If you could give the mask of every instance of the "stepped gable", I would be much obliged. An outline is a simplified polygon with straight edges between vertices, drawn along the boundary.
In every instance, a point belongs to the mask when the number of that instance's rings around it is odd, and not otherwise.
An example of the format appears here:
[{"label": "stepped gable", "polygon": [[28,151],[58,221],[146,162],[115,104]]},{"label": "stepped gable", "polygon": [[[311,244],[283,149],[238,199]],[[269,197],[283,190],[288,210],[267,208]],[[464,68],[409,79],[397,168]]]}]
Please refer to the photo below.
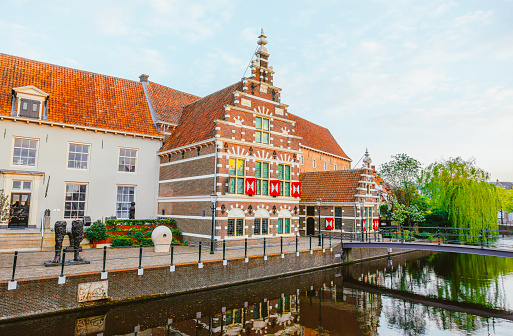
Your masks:
[{"label": "stepped gable", "polygon": [[241,81],[209,95],[185,106],[182,111],[178,125],[168,138],[161,149],[161,152],[174,148],[201,141],[215,137],[216,120],[225,118],[225,111],[224,107],[227,105],[233,105],[234,101],[234,91],[242,91],[243,83]]},{"label": "stepped gable", "polygon": [[11,108],[13,93],[12,88],[32,85],[49,94],[47,106],[47,121],[112,130],[156,136],[160,135],[153,122],[143,89],[139,82],[99,74],[22,58],[5,54],[0,54],[0,115],[11,115]]},{"label": "stepped gable", "polygon": [[148,82],[148,92],[153,106],[159,120],[177,125],[179,121],[181,113],[183,107],[201,98],[197,96],[173,89],[153,82]]},{"label": "stepped gable", "polygon": [[345,153],[334,138],[330,131],[326,128],[290,113],[288,113],[288,119],[295,121],[295,135],[300,136],[303,138],[301,142],[302,145],[332,154],[346,159],[352,161]]},{"label": "stepped gable", "polygon": [[323,202],[354,202],[357,192],[358,182],[362,173],[365,173],[365,169],[347,169],[349,170],[344,170],[317,172],[309,172],[301,173],[299,177],[301,184],[301,202],[316,202],[319,197],[321,198]]}]

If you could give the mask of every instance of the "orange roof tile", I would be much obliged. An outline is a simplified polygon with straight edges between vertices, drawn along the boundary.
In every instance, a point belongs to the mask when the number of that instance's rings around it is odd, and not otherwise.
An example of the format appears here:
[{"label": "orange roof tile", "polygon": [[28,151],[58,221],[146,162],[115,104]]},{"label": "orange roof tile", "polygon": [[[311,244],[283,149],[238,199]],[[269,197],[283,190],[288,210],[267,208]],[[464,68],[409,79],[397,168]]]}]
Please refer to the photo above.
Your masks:
[{"label": "orange roof tile", "polygon": [[306,146],[312,148],[322,151],[351,160],[342,149],[328,129],[290,113],[288,113],[288,118],[296,122],[295,127],[295,135],[302,137],[301,144]]},{"label": "orange roof tile", "polygon": [[0,114],[11,115],[12,89],[18,87],[33,85],[49,94],[47,109],[47,120],[56,122],[150,135],[160,135],[153,122],[141,83],[133,81],[99,74],[55,65],[0,53]]},{"label": "orange roof tile", "polygon": [[355,198],[354,195],[357,194],[357,189],[361,174],[366,171],[363,169],[349,169],[347,170],[328,171],[318,172],[308,172],[300,174],[299,179],[301,183],[301,202],[315,202],[320,197],[323,202],[354,202]]},{"label": "orange roof tile", "polygon": [[160,120],[174,124],[178,124],[183,107],[201,98],[197,96],[183,92],[152,82],[148,82],[148,91],[152,104],[157,115]]},{"label": "orange roof tile", "polygon": [[233,92],[242,90],[242,82],[238,82],[234,84],[198,100],[184,107],[178,125],[168,138],[161,149],[163,151],[208,139],[214,137],[215,133],[215,120],[224,119],[225,112],[224,105],[233,105],[234,101],[234,97]]}]

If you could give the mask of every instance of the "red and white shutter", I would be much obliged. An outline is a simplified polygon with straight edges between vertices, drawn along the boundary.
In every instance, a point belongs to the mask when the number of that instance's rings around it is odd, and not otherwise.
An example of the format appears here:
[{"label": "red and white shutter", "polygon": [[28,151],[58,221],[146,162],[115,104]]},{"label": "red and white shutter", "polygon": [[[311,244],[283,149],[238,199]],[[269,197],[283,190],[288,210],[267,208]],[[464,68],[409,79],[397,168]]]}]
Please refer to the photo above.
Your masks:
[{"label": "red and white shutter", "polygon": [[334,223],[334,222],[333,218],[325,218],[325,229],[328,230],[333,230],[334,226],[333,227]]},{"label": "red and white shutter", "polygon": [[376,232],[379,228],[379,220],[378,218],[374,218],[374,229]]},{"label": "red and white shutter", "polygon": [[367,231],[366,224],[366,218],[363,218],[363,230],[364,232]]},{"label": "red and white shutter", "polygon": [[301,183],[299,182],[293,182],[291,183],[292,193],[292,197],[301,197]]},{"label": "red and white shutter", "polygon": [[248,195],[254,195],[255,193],[256,183],[255,178],[253,178],[247,177],[245,180],[245,194]]},{"label": "red and white shutter", "polygon": [[273,196],[279,196],[279,180],[270,180],[270,195]]}]

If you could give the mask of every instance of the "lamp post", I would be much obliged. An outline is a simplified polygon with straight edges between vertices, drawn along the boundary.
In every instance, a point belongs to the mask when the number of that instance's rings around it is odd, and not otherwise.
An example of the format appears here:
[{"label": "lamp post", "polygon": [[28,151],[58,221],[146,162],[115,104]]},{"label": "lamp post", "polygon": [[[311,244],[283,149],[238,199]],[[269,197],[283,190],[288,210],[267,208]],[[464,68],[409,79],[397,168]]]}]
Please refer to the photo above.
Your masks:
[{"label": "lamp post", "polygon": [[210,254],[214,254],[214,243],[215,223],[215,213],[217,197],[218,197],[215,191],[210,195],[211,203],[213,204],[211,205],[212,213],[212,224],[211,239]]},{"label": "lamp post", "polygon": [[388,211],[387,215],[388,219],[388,226],[391,226],[391,212],[393,204],[392,203],[388,203]]},{"label": "lamp post", "polygon": [[321,212],[321,206],[322,200],[320,197],[317,199],[318,213],[318,246],[321,246],[321,215],[320,210]]}]

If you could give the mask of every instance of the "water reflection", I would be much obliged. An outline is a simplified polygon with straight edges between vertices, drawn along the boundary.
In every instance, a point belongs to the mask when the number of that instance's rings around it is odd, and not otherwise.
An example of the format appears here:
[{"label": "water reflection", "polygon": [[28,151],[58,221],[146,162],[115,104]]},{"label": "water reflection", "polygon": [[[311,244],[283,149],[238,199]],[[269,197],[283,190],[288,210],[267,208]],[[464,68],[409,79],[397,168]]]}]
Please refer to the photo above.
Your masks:
[{"label": "water reflection", "polygon": [[135,336],[188,335],[217,336],[228,335],[447,335],[463,333],[468,335],[509,334],[512,327],[513,314],[510,310],[513,288],[513,261],[489,257],[442,254],[426,256],[426,252],[415,252],[388,259],[384,259],[227,288],[103,308],[0,325],[0,335],[76,335],[84,336],[131,335]]}]

